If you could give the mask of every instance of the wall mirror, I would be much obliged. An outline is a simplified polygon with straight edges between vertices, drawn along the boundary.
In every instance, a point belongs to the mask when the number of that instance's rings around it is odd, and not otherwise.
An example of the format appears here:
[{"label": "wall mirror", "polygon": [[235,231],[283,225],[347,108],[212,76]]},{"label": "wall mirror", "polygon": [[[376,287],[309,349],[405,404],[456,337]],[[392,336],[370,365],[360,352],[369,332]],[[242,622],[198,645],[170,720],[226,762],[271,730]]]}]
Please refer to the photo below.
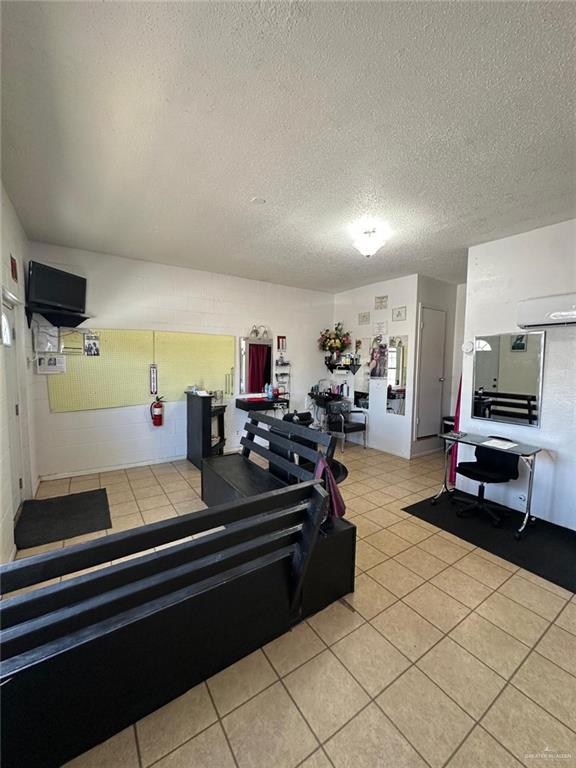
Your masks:
[{"label": "wall mirror", "polygon": [[358,357],[360,366],[354,375],[353,379],[354,399],[355,407],[368,408],[370,371],[371,343],[372,339],[367,337],[356,340],[354,351]]},{"label": "wall mirror", "polygon": [[265,384],[272,383],[272,339],[241,337],[240,342],[240,394],[259,393],[264,391]]},{"label": "wall mirror", "polygon": [[387,390],[387,412],[399,415],[405,415],[407,372],[407,352],[408,336],[390,336],[388,349]]},{"label": "wall mirror", "polygon": [[472,418],[526,425],[536,427],[540,426],[541,401],[545,336],[544,332],[530,332],[483,336],[476,337],[474,344],[474,378],[472,412]]}]

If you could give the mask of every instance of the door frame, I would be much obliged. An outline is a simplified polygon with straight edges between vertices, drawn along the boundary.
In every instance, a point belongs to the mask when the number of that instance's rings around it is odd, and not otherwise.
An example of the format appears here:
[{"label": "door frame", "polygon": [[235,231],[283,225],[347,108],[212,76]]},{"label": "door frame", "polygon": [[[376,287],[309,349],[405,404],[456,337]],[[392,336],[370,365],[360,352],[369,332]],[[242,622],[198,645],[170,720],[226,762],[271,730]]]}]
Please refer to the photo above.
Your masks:
[{"label": "door frame", "polygon": [[[25,429],[23,414],[27,412],[23,407],[23,401],[26,396],[26,392],[22,385],[21,363],[22,351],[20,344],[20,335],[23,325],[20,321],[19,311],[22,307],[22,302],[10,292],[3,288],[0,306],[0,311],[11,311],[15,337],[12,345],[14,353],[13,359],[15,367],[14,375],[18,408],[19,412],[15,426],[18,431],[19,455],[19,467],[22,486],[19,490],[20,501],[17,509],[13,510],[13,516],[15,519],[28,491],[28,486],[31,486],[30,465],[25,459],[24,452],[24,427]],[[10,441],[10,428],[11,420],[9,420],[8,427],[9,431],[8,436]],[[11,481],[13,480],[11,468]],[[30,492],[34,492],[32,488]]]},{"label": "door frame", "polygon": [[[416,338],[416,362],[414,380],[414,404],[412,426],[412,441],[416,442],[420,440],[430,440],[433,436],[422,437],[418,437],[417,432],[419,413],[420,373],[421,367],[422,342],[423,320],[423,310],[426,309],[443,312],[445,317],[444,338],[444,342],[442,356],[442,368],[444,381],[441,382],[441,401],[443,404],[445,387],[446,361],[446,324],[448,317],[448,311],[443,307],[437,306],[428,303],[418,302],[417,313]],[[440,429],[440,422],[437,427]]]}]

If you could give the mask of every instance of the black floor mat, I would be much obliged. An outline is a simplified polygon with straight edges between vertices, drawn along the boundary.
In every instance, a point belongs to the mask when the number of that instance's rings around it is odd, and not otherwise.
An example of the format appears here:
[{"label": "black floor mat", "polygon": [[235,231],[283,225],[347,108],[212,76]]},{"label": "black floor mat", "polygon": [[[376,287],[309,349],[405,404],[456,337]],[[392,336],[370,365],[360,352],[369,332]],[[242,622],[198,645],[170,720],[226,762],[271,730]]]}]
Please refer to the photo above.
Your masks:
[{"label": "black floor mat", "polygon": [[[405,508],[405,511],[428,522],[537,575],[571,591],[576,593],[576,532],[539,519],[533,524],[528,526],[521,541],[514,539],[514,533],[521,525],[523,514],[517,511],[503,508],[507,514],[500,527],[495,528],[486,514],[480,514],[460,519],[456,514],[458,502],[451,503],[445,495],[434,507],[429,500],[424,500]],[[466,501],[473,500],[472,496],[458,495]]]},{"label": "black floor mat", "polygon": [[105,488],[53,498],[25,501],[15,529],[15,542],[18,549],[26,549],[92,532],[111,528],[111,521],[107,496]]}]

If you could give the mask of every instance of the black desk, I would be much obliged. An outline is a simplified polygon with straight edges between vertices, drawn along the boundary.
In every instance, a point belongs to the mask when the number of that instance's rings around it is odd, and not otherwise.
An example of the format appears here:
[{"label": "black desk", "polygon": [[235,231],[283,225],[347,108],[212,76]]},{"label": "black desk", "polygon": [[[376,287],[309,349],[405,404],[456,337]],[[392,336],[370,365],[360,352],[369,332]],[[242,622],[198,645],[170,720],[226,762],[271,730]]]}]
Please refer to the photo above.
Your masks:
[{"label": "black desk", "polygon": [[507,447],[501,447],[490,445],[490,441],[499,439],[480,434],[447,432],[438,436],[444,441],[444,479],[442,488],[432,501],[434,505],[444,493],[453,494],[456,489],[448,487],[448,472],[450,464],[449,459],[454,445],[459,443],[474,446],[481,446],[495,450],[499,450],[505,453],[517,455],[529,469],[528,488],[524,518],[521,526],[514,536],[519,539],[524,531],[529,521],[536,520],[531,515],[531,503],[536,455],[543,449],[538,447],[513,441],[504,441],[512,444]]},{"label": "black desk", "polygon": [[279,398],[269,399],[265,397],[259,398],[236,398],[235,404],[237,408],[248,412],[253,411],[266,411],[278,409],[288,409],[290,404],[289,398]]},{"label": "black desk", "polygon": [[[225,428],[224,419],[226,404],[216,404],[213,396],[205,396],[187,391],[187,459],[199,469],[201,469],[203,458],[223,454],[225,442]],[[216,430],[217,436],[213,439],[213,435]],[[213,425],[213,419],[217,422]]]}]

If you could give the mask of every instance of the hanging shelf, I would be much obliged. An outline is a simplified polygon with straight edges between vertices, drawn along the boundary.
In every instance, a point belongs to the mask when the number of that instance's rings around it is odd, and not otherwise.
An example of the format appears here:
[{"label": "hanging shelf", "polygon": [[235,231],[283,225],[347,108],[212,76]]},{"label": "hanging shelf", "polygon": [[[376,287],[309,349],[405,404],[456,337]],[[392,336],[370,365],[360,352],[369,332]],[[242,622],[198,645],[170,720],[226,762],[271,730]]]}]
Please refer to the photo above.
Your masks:
[{"label": "hanging shelf", "polygon": [[352,373],[354,376],[361,367],[361,364],[354,364],[344,365],[339,363],[325,362],[326,366],[331,373],[335,371],[343,371]]}]

